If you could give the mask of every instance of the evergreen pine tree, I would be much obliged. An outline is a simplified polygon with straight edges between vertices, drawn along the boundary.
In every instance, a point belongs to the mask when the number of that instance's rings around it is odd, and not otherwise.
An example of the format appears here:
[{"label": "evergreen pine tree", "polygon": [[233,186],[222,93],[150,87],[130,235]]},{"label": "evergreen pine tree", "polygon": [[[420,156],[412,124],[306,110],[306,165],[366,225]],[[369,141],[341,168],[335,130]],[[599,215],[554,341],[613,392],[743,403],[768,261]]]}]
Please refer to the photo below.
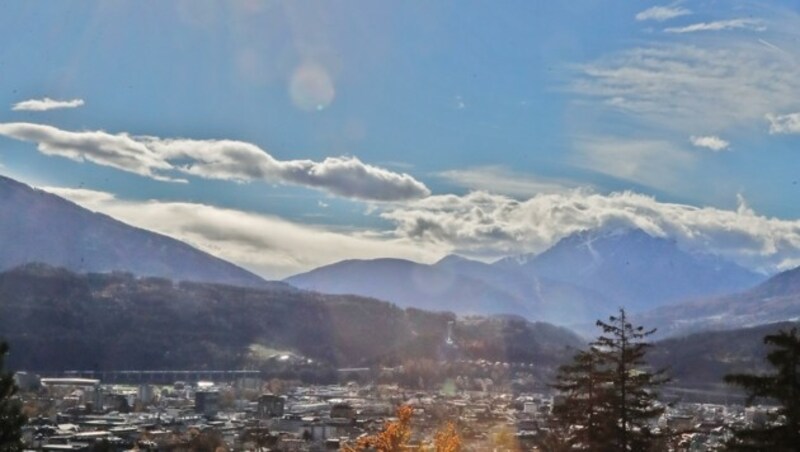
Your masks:
[{"label": "evergreen pine tree", "polygon": [[592,342],[588,350],[577,353],[572,363],[561,367],[554,386],[564,398],[553,407],[554,430],[562,432],[563,440],[573,450],[608,451],[648,451],[653,439],[649,426],[650,421],[662,413],[664,409],[659,406],[654,389],[666,382],[663,371],[649,372],[644,358],[650,345],[645,339],[656,331],[630,324],[624,309],[620,309],[619,315],[610,317],[608,322],[598,321],[596,325],[602,329],[602,335]]},{"label": "evergreen pine tree", "polygon": [[598,351],[591,348],[589,351],[580,351],[574,356],[573,361],[560,367],[557,376],[557,382],[551,386],[560,392],[562,399],[553,406],[554,429],[560,438],[559,444],[566,450],[592,450],[601,451],[606,449],[609,430],[608,421],[610,417],[608,411],[608,382],[610,376],[599,359]]},{"label": "evergreen pine tree", "polygon": [[647,351],[652,345],[644,340],[649,336],[655,333],[655,329],[646,330],[641,326],[635,326],[630,322],[624,309],[620,309],[618,316],[610,316],[608,323],[597,320],[597,324],[604,332],[592,345],[602,362],[606,363],[611,377],[609,404],[614,421],[610,438],[612,450],[627,451],[640,451],[647,450],[653,438],[648,423],[663,412],[663,407],[659,406],[654,389],[667,381],[663,371],[653,372],[646,370],[647,363],[644,359]]},{"label": "evergreen pine tree", "polygon": [[14,381],[12,373],[4,371],[4,360],[9,348],[6,342],[0,342],[0,452],[13,452],[23,450],[23,445],[21,439],[21,430],[26,420],[21,411],[21,402],[14,396],[17,392],[17,387]]},{"label": "evergreen pine tree", "polygon": [[780,404],[779,414],[783,421],[778,424],[752,427],[736,432],[730,447],[734,450],[750,450],[795,451],[800,449],[800,339],[797,328],[793,328],[789,331],[780,330],[777,334],[764,336],[764,343],[775,348],[767,354],[767,360],[775,369],[775,373],[764,375],[740,374],[725,375],[725,381],[743,388],[748,394],[748,404],[757,398],[769,399]]}]

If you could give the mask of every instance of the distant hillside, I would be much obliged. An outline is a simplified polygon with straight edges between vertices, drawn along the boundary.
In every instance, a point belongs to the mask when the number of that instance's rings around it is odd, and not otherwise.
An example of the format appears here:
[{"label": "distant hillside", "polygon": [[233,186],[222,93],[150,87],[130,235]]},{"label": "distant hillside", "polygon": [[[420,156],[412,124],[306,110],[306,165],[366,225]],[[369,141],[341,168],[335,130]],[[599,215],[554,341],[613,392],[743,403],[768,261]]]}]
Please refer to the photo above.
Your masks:
[{"label": "distant hillside", "polygon": [[657,342],[649,353],[649,361],[657,368],[668,367],[676,386],[691,387],[710,387],[727,388],[722,379],[726,373],[752,372],[765,372],[771,370],[765,359],[768,349],[763,342],[763,337],[783,329],[789,329],[800,325],[792,322],[780,322],[748,328],[741,328],[727,331],[705,332],[693,334],[685,337],[668,339]]},{"label": "distant hillside", "polygon": [[31,262],[40,262],[81,272],[127,271],[138,275],[162,277],[179,280],[203,281],[251,286],[264,286],[265,280],[235,265],[205,253],[177,240],[128,225],[104,215],[92,212],[64,199],[7,178],[0,176],[0,271]]},{"label": "distant hillside", "polygon": [[565,325],[595,320],[598,315],[605,315],[614,306],[598,294],[580,287],[533,276],[450,255],[434,265],[427,265],[399,259],[349,260],[343,261],[288,278],[286,282],[300,288],[327,293],[354,294],[388,300],[401,306],[433,310],[446,310],[462,314],[512,314]]},{"label": "distant hillside", "polygon": [[[45,370],[83,369],[87,370],[162,369],[259,368],[264,350],[286,350],[332,366],[352,366],[378,363],[396,364],[407,358],[440,358],[447,334],[447,323],[455,318],[452,314],[399,308],[388,303],[362,297],[326,295],[303,291],[279,284],[262,289],[189,282],[176,283],[162,278],[139,278],[123,273],[82,275],[48,266],[30,264],[0,274],[0,337],[6,338],[13,348],[8,365],[18,369]],[[467,358],[534,362],[546,369],[563,361],[566,347],[580,347],[581,340],[568,330],[543,323],[530,323],[518,318],[501,319],[472,319],[455,322],[455,341]]]},{"label": "distant hillside", "polygon": [[673,240],[654,237],[639,229],[622,229],[611,231],[586,231],[573,234],[561,240],[548,250],[538,255],[526,255],[507,258],[494,263],[499,267],[592,289],[619,306],[625,306],[631,311],[644,310],[690,298],[731,293],[748,288],[762,281],[764,277],[718,257],[707,254],[694,254],[681,250]]},{"label": "distant hillside", "polygon": [[728,329],[800,319],[800,267],[777,274],[753,289],[730,295],[696,300],[664,307],[637,315],[637,321],[658,326],[664,335],[679,335],[703,330]]},{"label": "distant hillside", "polygon": [[[13,369],[46,370],[204,369],[239,368],[266,368],[265,354],[283,351],[310,358],[326,366],[339,367],[378,364],[395,365],[409,359],[429,358],[437,361],[453,354],[446,344],[448,322],[456,320],[452,329],[457,355],[467,359],[534,363],[545,379],[555,366],[571,358],[574,350],[585,346],[585,341],[568,330],[548,323],[532,323],[515,316],[471,317],[456,319],[453,314],[400,308],[385,302],[356,296],[324,295],[278,285],[263,289],[190,282],[175,283],[161,278],[140,278],[124,273],[83,275],[43,265],[33,264],[0,273],[0,336],[8,340],[13,348],[8,363]],[[765,369],[763,361],[766,351],[761,341],[765,334],[794,325],[787,322],[731,331],[707,332],[656,342],[648,355],[654,367],[669,367],[675,386],[722,389],[721,378],[724,373]]]}]

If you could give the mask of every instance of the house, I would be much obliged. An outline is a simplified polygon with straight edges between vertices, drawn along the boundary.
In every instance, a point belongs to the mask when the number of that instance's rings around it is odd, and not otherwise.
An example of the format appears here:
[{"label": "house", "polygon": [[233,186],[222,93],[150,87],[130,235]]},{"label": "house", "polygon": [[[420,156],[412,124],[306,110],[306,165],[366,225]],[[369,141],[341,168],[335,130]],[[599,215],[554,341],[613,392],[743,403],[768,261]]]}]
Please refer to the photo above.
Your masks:
[{"label": "house", "polygon": [[261,395],[258,399],[257,416],[262,419],[267,418],[282,417],[284,414],[285,403],[283,398],[270,393]]},{"label": "house", "polygon": [[216,391],[197,391],[195,394],[195,412],[207,416],[215,416],[219,410],[219,393]]},{"label": "house", "polygon": [[348,403],[337,403],[332,405],[330,412],[330,418],[335,419],[346,419],[351,421],[355,419],[356,413],[353,407]]}]

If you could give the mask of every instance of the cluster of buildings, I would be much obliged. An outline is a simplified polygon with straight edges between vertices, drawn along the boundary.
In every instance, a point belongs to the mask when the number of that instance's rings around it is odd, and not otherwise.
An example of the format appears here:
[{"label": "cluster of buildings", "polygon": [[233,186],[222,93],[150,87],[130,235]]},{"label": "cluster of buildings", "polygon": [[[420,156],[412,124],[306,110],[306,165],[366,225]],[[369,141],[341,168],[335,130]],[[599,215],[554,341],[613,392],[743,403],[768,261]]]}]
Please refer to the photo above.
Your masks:
[{"label": "cluster of buildings", "polygon": [[343,444],[353,444],[359,437],[379,432],[394,416],[399,405],[409,405],[414,409],[411,443],[418,446],[430,443],[437,430],[450,420],[457,424],[467,450],[485,450],[489,444],[504,444],[508,447],[537,435],[544,415],[548,412],[551,400],[541,396],[526,395],[516,398],[489,390],[461,391],[409,391],[394,385],[359,384],[353,383],[320,386],[280,382],[280,395],[269,391],[273,383],[250,378],[226,382],[175,382],[171,384],[104,384],[99,379],[79,378],[45,378],[34,382],[30,375],[22,373],[17,376],[29,421],[24,430],[25,445],[33,450],[53,451],[116,450],[200,450],[207,446],[212,450],[260,450],[305,451],[339,450]]},{"label": "cluster of buildings", "polygon": [[[38,378],[19,372],[17,379],[30,420],[23,433],[27,448],[43,451],[138,450],[248,450],[313,451],[337,450],[363,436],[379,432],[393,417],[398,406],[407,405],[413,408],[411,444],[417,446],[429,445],[438,429],[448,422],[456,424],[466,450],[535,450],[547,433],[547,420],[553,404],[553,395],[532,393],[511,394],[487,385],[475,390],[454,389],[446,385],[435,391],[409,391],[397,386],[359,383],[319,386],[246,377],[224,382],[197,381],[166,383],[105,384],[96,378]],[[653,428],[673,432],[673,450],[714,450],[720,448],[730,434],[730,426],[770,422],[770,408],[678,403],[668,407]]]},{"label": "cluster of buildings", "polygon": [[674,450],[687,451],[718,451],[727,450],[725,443],[732,438],[733,430],[756,426],[763,427],[778,421],[777,407],[773,406],[758,405],[746,407],[740,404],[679,403],[667,408],[657,423],[657,428],[663,431],[671,433],[672,440],[670,445]]}]

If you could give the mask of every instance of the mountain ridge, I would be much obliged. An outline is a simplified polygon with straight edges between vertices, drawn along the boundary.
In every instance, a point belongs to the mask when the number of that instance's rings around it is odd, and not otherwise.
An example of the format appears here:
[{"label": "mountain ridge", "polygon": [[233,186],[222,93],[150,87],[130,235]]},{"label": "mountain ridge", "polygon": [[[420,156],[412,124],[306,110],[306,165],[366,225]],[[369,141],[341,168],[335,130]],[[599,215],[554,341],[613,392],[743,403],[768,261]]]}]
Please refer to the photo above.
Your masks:
[{"label": "mountain ridge", "polygon": [[634,313],[686,299],[735,292],[763,281],[762,276],[715,256],[689,253],[679,249],[675,241],[651,236],[641,229],[618,229],[611,231],[582,231],[566,237],[544,252],[537,255],[510,256],[490,264],[451,254],[430,265],[401,259],[344,260],[284,279],[288,283],[304,289],[333,293],[348,293],[380,298],[405,306],[433,309],[439,308],[463,314],[518,314],[532,320],[543,320],[565,325],[578,325],[595,321],[622,305]]},{"label": "mountain ridge", "polygon": [[584,230],[564,237],[551,247],[540,254],[517,256],[499,260],[494,265],[592,289],[632,311],[642,310],[691,298],[711,296],[739,291],[763,281],[763,276],[708,253],[690,253],[679,248],[675,240],[653,236],[638,228],[618,228],[611,230]]},{"label": "mountain ridge", "polygon": [[93,272],[126,271],[139,275],[165,277],[170,279],[203,281],[253,286],[262,286],[270,284],[260,277],[234,264],[197,249],[186,243],[158,233],[129,225],[104,214],[90,211],[70,201],[4,176],[0,177],[0,271],[33,262],[40,262],[73,270]]}]

